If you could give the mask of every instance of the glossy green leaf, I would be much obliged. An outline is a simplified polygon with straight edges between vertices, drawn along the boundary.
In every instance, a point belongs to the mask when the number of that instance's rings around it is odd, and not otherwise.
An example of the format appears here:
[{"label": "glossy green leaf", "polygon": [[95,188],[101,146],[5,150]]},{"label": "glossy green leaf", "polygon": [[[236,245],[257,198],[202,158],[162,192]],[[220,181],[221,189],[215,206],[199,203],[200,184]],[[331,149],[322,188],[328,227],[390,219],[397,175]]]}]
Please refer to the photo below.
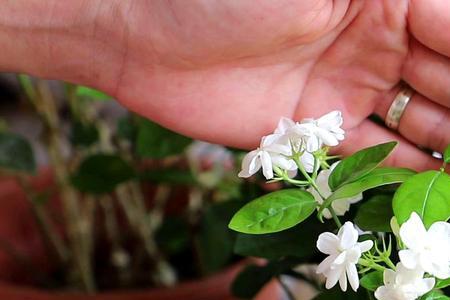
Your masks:
[{"label": "glossy green leaf", "polygon": [[139,122],[136,146],[138,155],[145,158],[161,158],[182,153],[187,146],[191,143],[191,139],[171,131],[159,125],[148,120],[142,120]]},{"label": "glossy green leaf", "polygon": [[440,289],[450,286],[450,278],[443,280],[437,280],[437,282],[435,286],[435,288]]},{"label": "glossy green leaf", "polygon": [[3,168],[9,171],[14,171],[34,173],[36,170],[36,164],[32,148],[29,142],[21,136],[16,134],[4,132],[0,132],[0,168]]},{"label": "glossy green leaf", "polygon": [[443,157],[445,162],[448,163],[450,163],[450,143],[445,150],[444,153]]},{"label": "glossy green leaf", "polygon": [[87,98],[91,100],[95,100],[102,101],[107,100],[112,98],[112,97],[106,94],[95,89],[90,88],[83,86],[78,86],[76,92],[77,97],[83,98]]},{"label": "glossy green leaf", "polygon": [[322,211],[326,208],[330,206],[332,202],[339,199],[348,198],[355,196],[363,192],[376,187],[403,182],[415,174],[415,172],[409,169],[401,168],[383,167],[385,168],[378,168],[371,171],[369,173],[353,182],[346,184],[342,186],[331,195],[326,200],[322,205],[319,211],[319,215],[321,215]]},{"label": "glossy green leaf", "polygon": [[440,291],[436,290],[433,290],[420,298],[420,300],[449,300],[450,298],[445,295]]},{"label": "glossy green leaf", "polygon": [[406,221],[410,216],[412,212],[418,213],[427,228],[433,223],[437,221],[447,221],[450,217],[450,176],[444,172],[434,171],[428,171],[413,176],[401,185],[394,196],[393,203],[393,211],[400,225]]},{"label": "glossy green leaf", "polygon": [[391,232],[390,221],[393,216],[392,203],[392,196],[388,195],[376,195],[371,198],[366,202],[362,204],[359,208],[356,216],[354,220],[357,225],[364,231],[385,232]]},{"label": "glossy green leaf", "polygon": [[313,213],[317,204],[313,196],[308,192],[297,189],[285,189],[268,194],[254,200],[247,204],[237,212],[230,222],[229,227],[234,230],[242,233],[257,234],[271,233],[281,231],[292,227],[303,221]]},{"label": "glossy green leaf", "polygon": [[393,150],[397,144],[397,142],[389,142],[387,143],[381,144],[361,150],[346,158],[339,163],[330,175],[328,183],[332,191],[336,190],[340,187],[348,183],[355,181],[364,176],[377,167]]},{"label": "glossy green leaf", "polygon": [[99,140],[99,132],[96,126],[91,124],[83,124],[82,122],[76,121],[72,124],[72,130],[70,139],[73,145],[86,147],[90,146]]},{"label": "glossy green leaf", "polygon": [[258,257],[275,260],[284,257],[296,257],[300,258],[307,257],[317,252],[316,243],[319,235],[326,231],[331,231],[335,228],[330,228],[330,223],[326,224],[318,222],[315,218],[310,218],[292,228],[279,232],[261,235],[247,234],[238,234],[235,242],[234,253],[245,256]]},{"label": "glossy green leaf", "polygon": [[383,272],[379,271],[374,271],[363,276],[360,280],[360,282],[361,286],[368,290],[373,291],[375,291],[378,287],[383,285]]},{"label": "glossy green leaf", "polygon": [[96,193],[107,193],[112,192],[117,185],[135,177],[135,172],[131,165],[117,155],[101,154],[95,154],[85,159],[80,165],[76,173],[72,177],[72,181],[73,185],[83,192]]}]

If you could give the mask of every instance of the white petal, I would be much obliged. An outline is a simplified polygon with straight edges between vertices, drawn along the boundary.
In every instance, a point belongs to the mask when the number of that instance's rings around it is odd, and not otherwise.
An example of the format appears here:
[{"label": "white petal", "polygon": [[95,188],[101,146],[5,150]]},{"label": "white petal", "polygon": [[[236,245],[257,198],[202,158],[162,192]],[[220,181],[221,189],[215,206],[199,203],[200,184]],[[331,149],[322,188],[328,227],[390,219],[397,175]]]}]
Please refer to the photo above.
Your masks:
[{"label": "white petal", "polygon": [[331,205],[334,210],[336,214],[336,215],[341,216],[345,215],[345,214],[350,208],[350,203],[346,200],[348,199],[339,199],[334,201],[333,201]]},{"label": "white petal", "polygon": [[276,155],[271,155],[271,158],[273,165],[277,166],[284,170],[290,170],[294,169],[295,163],[293,160],[289,159],[282,155],[280,155],[274,154]]},{"label": "white petal", "polygon": [[306,172],[311,173],[314,171],[314,162],[315,158],[314,157],[311,153],[307,152],[306,152],[300,157],[300,161],[304,167],[306,171]]},{"label": "white petal", "polygon": [[317,136],[322,140],[325,145],[330,146],[336,146],[340,143],[339,142],[334,135],[327,130],[321,128],[317,128],[316,131]]},{"label": "white petal", "polygon": [[421,219],[417,214],[418,213],[413,212],[408,220],[401,226],[400,231],[400,235],[401,239],[406,246],[410,249],[417,251],[421,251],[426,243],[426,230]]},{"label": "white petal", "polygon": [[419,295],[417,296],[421,296],[427,293],[432,290],[435,284],[435,279],[433,278],[425,278],[421,280],[420,284],[417,285],[417,291]]},{"label": "white petal", "polygon": [[327,289],[330,289],[335,286],[339,279],[342,275],[343,272],[345,272],[345,268],[341,267],[329,271],[326,275],[327,279],[326,281],[326,285],[325,285]]},{"label": "white petal", "polygon": [[316,244],[317,247],[322,253],[332,255],[330,254],[335,254],[338,252],[339,244],[339,240],[337,236],[329,232],[325,232],[325,233],[320,234]]},{"label": "white petal", "polygon": [[295,122],[292,120],[286,117],[282,117],[279,122],[277,127],[275,131],[275,133],[284,134],[291,128],[294,126],[295,126]]},{"label": "white petal", "polygon": [[358,273],[356,267],[357,266],[353,264],[349,264],[346,269],[349,282],[353,290],[356,292],[359,286],[359,278]]},{"label": "white petal", "polygon": [[340,266],[338,265],[342,265],[346,262],[347,256],[347,251],[343,251],[337,256],[331,267],[332,268],[336,268]]},{"label": "white petal", "polygon": [[376,299],[381,300],[395,300],[390,297],[390,290],[389,288],[384,286],[379,286],[381,287],[378,287],[374,294]]},{"label": "white petal", "polygon": [[334,262],[337,256],[338,255],[331,255],[326,258],[319,264],[317,268],[316,273],[320,274],[324,274],[328,272],[331,268],[332,263]]},{"label": "white petal", "polygon": [[436,222],[432,224],[427,233],[428,233],[429,242],[436,246],[438,248],[442,248],[443,252],[447,253],[450,260],[450,223],[444,222]]},{"label": "white petal", "polygon": [[383,274],[383,281],[386,286],[388,286],[394,284],[395,284],[396,272],[390,269],[386,269]]},{"label": "white petal", "polygon": [[417,267],[418,259],[417,255],[411,250],[401,250],[400,252],[399,250],[399,255],[401,263],[407,268],[410,269],[414,269]]},{"label": "white petal", "polygon": [[242,162],[242,169],[238,176],[246,178],[251,176],[257,172],[261,167],[260,161],[258,156],[259,150],[254,150],[246,154]]},{"label": "white petal", "polygon": [[347,277],[345,272],[343,272],[339,278],[339,284],[342,291],[346,292],[347,288]]},{"label": "white petal", "polygon": [[369,240],[365,241],[358,243],[359,247],[361,251],[361,252],[365,252],[370,250],[373,246],[374,245],[373,241]]},{"label": "white petal", "polygon": [[340,245],[342,249],[349,249],[353,247],[357,242],[358,237],[358,233],[351,222],[346,222],[341,228],[338,233],[338,237],[340,238]]},{"label": "white petal", "polygon": [[423,279],[424,272],[419,268],[410,269],[403,265],[403,263],[398,263],[396,267],[396,276],[395,283],[398,284],[404,285],[413,283],[419,279]]},{"label": "white petal", "polygon": [[260,155],[261,163],[263,171],[263,174],[267,180],[272,179],[273,177],[273,170],[272,161],[270,155],[265,151],[261,151]]}]

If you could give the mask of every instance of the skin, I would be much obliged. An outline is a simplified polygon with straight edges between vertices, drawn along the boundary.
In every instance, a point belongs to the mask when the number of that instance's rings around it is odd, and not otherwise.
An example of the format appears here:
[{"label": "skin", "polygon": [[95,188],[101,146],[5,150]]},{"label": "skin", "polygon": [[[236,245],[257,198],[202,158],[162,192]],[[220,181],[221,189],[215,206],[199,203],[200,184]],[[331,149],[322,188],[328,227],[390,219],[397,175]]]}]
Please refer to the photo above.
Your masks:
[{"label": "skin", "polygon": [[[261,136],[271,132],[282,115],[298,120],[307,117],[317,117],[337,108],[344,113],[346,139],[337,149],[338,153],[348,155],[361,148],[385,141],[397,140],[401,143],[387,163],[416,169],[437,168],[442,164],[421,151],[416,144],[442,152],[450,141],[450,49],[449,16],[450,3],[445,0],[316,0],[242,1],[192,0],[187,4],[184,0],[109,0],[7,0],[0,10],[0,39],[4,52],[0,60],[0,70],[29,73],[42,77],[66,80],[98,88],[116,97],[126,107],[178,132],[208,141],[244,148],[256,148]],[[399,90],[398,83],[403,80],[410,84],[417,92],[406,109],[397,132],[388,130],[367,119],[373,112],[384,118],[389,107]]]}]

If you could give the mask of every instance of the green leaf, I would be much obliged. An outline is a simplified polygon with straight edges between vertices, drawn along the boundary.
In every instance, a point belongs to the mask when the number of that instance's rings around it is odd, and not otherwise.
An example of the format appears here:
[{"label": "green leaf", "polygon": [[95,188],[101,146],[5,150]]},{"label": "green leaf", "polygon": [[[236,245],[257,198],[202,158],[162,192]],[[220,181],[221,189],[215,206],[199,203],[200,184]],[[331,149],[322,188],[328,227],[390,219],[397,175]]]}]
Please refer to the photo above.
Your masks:
[{"label": "green leaf", "polygon": [[386,168],[378,168],[371,171],[369,173],[353,182],[346,184],[342,186],[326,199],[326,200],[322,205],[319,211],[320,216],[324,209],[329,207],[333,201],[340,199],[353,197],[365,191],[376,187],[403,182],[408,179],[416,173],[410,169],[400,168],[384,167]]},{"label": "green leaf", "polygon": [[73,185],[83,192],[94,193],[107,193],[112,192],[117,185],[135,177],[135,172],[131,165],[130,165],[120,157],[116,155],[102,154],[96,154],[86,158],[80,165],[75,175],[72,176],[72,181]]},{"label": "green leaf", "polygon": [[446,163],[450,163],[450,143],[445,150],[444,153],[444,157],[443,155],[444,160]]},{"label": "green leaf", "polygon": [[79,121],[75,121],[72,125],[72,130],[70,139],[73,145],[86,147],[90,146],[96,142],[97,142],[99,138],[99,134],[98,130],[96,126],[91,124],[83,124],[83,123]]},{"label": "green leaf", "polygon": [[397,142],[389,142],[387,143],[381,144],[361,150],[341,161],[336,167],[330,175],[328,183],[332,191],[336,190],[340,187],[348,183],[355,181],[364,176],[377,167],[393,150],[397,144]]},{"label": "green leaf", "polygon": [[245,256],[260,257],[274,260],[286,256],[302,258],[315,254],[317,250],[315,245],[319,235],[324,232],[333,230],[326,224],[317,222],[316,218],[310,218],[292,228],[280,232],[262,235],[244,234],[238,234],[235,242],[234,251],[237,254]]},{"label": "green leaf", "polygon": [[363,276],[360,281],[361,286],[368,290],[373,291],[375,291],[378,287],[383,285],[383,272],[379,271],[374,271]]},{"label": "green leaf", "polygon": [[260,234],[278,232],[292,227],[303,221],[313,213],[317,204],[313,196],[308,192],[297,189],[285,189],[268,194],[254,200],[247,204],[236,213],[230,222],[229,227],[234,230],[239,232],[253,234]]},{"label": "green leaf", "polygon": [[433,223],[437,221],[447,221],[450,217],[450,177],[447,173],[432,170],[415,175],[401,185],[394,196],[393,203],[393,211],[400,225],[409,219],[412,212],[418,213],[427,228]]},{"label": "green leaf", "polygon": [[107,100],[112,98],[112,97],[106,94],[95,89],[90,88],[83,86],[78,86],[76,92],[77,97],[83,98],[87,98],[91,100],[97,100],[102,101]]},{"label": "green leaf", "polygon": [[366,202],[362,204],[359,208],[356,216],[354,220],[357,225],[364,231],[387,232],[391,232],[390,221],[393,216],[392,203],[392,196],[388,195],[376,195],[371,198]]},{"label": "green leaf", "polygon": [[15,171],[24,172],[35,173],[36,169],[36,164],[32,148],[29,142],[21,136],[16,134],[4,132],[0,132],[0,168],[3,168],[9,171]]},{"label": "green leaf", "polygon": [[440,289],[450,286],[450,278],[444,280],[440,280],[438,279],[436,284],[435,287],[435,288]]},{"label": "green leaf", "polygon": [[450,298],[444,295],[441,291],[435,290],[433,290],[420,298],[420,300],[449,300]]},{"label": "green leaf", "polygon": [[159,169],[145,170],[140,176],[141,179],[157,183],[164,183],[178,185],[187,185],[191,186],[197,184],[197,182],[190,170],[187,170],[171,168],[169,169]]},{"label": "green leaf", "polygon": [[417,173],[409,169],[401,168],[384,167],[386,168],[378,168],[373,170],[361,178],[351,183],[349,183],[341,187],[332,194],[326,201],[333,201],[338,199],[349,198],[357,195],[363,192],[373,188],[385,185],[400,183],[404,182]]},{"label": "green leaf", "polygon": [[229,263],[233,255],[233,249],[236,233],[227,228],[227,224],[233,215],[244,203],[241,201],[227,201],[220,203],[214,204],[207,208],[202,217],[200,228],[198,235],[198,254],[201,264],[202,270],[202,274],[210,274],[220,270]]},{"label": "green leaf", "polygon": [[136,143],[137,147],[137,152],[141,157],[150,158],[161,158],[182,153],[187,146],[191,143],[191,139],[171,131],[155,123],[145,120],[141,120],[138,129],[137,139]]}]

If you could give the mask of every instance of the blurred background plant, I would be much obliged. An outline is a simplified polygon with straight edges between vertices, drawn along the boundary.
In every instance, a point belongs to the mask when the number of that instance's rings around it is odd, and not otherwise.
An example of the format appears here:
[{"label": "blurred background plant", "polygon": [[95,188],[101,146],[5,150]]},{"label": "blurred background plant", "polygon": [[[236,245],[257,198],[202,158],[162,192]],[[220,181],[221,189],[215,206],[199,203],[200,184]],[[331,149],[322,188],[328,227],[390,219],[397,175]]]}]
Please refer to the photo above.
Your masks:
[{"label": "blurred background plant", "polygon": [[[50,82],[19,75],[17,79],[21,89],[18,106],[21,112],[33,113],[33,122],[22,130],[31,140],[16,130],[9,129],[8,114],[3,115],[0,124],[0,174],[15,178],[25,192],[46,250],[45,260],[49,262],[48,272],[39,275],[39,284],[47,288],[74,289],[89,292],[119,288],[136,288],[156,286],[172,286],[181,280],[201,277],[218,271],[238,259],[233,253],[235,234],[226,227],[230,218],[243,204],[242,199],[253,199],[262,193],[260,187],[253,182],[240,180],[236,175],[242,154],[237,151],[199,141],[195,141],[170,131],[121,108],[105,94],[86,87],[58,82]],[[48,164],[55,183],[42,190],[35,190],[33,182]],[[1,241],[0,246],[12,253],[16,252],[8,241]]]}]

